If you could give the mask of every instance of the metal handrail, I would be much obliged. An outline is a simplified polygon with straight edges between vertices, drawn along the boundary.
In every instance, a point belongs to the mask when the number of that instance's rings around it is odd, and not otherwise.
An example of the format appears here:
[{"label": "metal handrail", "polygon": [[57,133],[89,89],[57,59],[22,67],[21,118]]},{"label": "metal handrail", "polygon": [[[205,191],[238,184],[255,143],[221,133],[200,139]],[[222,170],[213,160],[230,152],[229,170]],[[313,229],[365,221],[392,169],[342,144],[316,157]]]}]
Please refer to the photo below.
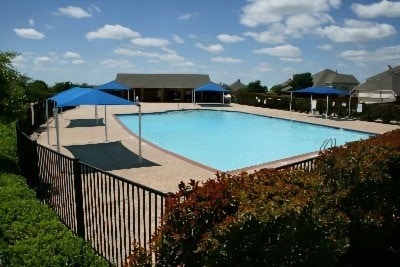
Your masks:
[{"label": "metal handrail", "polygon": [[327,138],[322,144],[320,147],[320,151],[323,150],[328,149],[326,148],[330,145],[329,149],[330,148],[336,147],[336,138],[334,137],[330,137],[332,138]]}]

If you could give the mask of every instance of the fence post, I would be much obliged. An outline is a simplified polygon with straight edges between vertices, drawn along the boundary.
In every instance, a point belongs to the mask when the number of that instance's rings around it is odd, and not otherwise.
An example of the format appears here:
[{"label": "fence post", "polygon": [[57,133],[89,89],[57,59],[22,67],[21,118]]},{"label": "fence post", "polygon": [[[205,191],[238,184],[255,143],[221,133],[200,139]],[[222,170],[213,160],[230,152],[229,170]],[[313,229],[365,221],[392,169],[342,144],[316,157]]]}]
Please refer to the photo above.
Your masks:
[{"label": "fence post", "polygon": [[32,147],[31,146],[32,152],[32,176],[31,187],[36,189],[39,182],[39,168],[38,163],[39,165],[38,154],[38,148],[37,141],[35,140],[33,141],[31,141]]},{"label": "fence post", "polygon": [[81,169],[81,165],[78,159],[73,159],[74,180],[75,202],[76,213],[77,231],[77,235],[85,239],[84,211],[83,204],[83,193],[82,180]]}]

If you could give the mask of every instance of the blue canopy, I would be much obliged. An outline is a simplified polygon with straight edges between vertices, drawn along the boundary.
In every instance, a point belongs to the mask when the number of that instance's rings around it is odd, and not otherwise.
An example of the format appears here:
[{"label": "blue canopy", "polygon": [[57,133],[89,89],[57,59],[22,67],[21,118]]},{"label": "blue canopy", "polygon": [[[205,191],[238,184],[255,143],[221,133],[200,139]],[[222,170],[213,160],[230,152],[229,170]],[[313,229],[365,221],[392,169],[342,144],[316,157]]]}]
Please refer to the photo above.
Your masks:
[{"label": "blue canopy", "polygon": [[[344,90],[339,90],[332,87],[309,87],[307,88],[302,89],[298,90],[292,92],[295,93],[306,93],[311,94],[311,110],[313,110],[313,104],[312,95],[315,94],[319,94],[326,95],[326,112],[325,117],[326,119],[328,115],[329,103],[329,95],[350,95],[350,93]],[[349,105],[349,110],[350,108],[350,103]]]},{"label": "blue canopy", "polygon": [[302,89],[298,90],[292,92],[295,93],[309,93],[314,94],[333,95],[349,95],[349,92],[342,90],[336,89],[332,87],[309,87],[307,88]]},{"label": "blue canopy", "polygon": [[127,85],[120,83],[115,80],[110,82],[109,82],[99,86],[94,89],[103,90],[130,90],[130,86],[129,88]]},{"label": "blue canopy", "polygon": [[83,105],[127,105],[138,104],[122,98],[114,96],[110,94],[103,92],[99,90],[91,89],[87,89],[81,88],[81,90],[74,91],[74,94],[69,94],[68,97],[64,97],[60,100],[56,102],[56,107],[76,106]]},{"label": "blue canopy", "polygon": [[199,87],[193,90],[196,92],[206,91],[221,92],[227,92],[228,90],[217,84],[212,82],[210,82],[206,84]]},{"label": "blue canopy", "polygon": [[86,89],[79,87],[74,87],[72,88],[61,92],[49,98],[49,100],[52,100],[58,103],[65,102],[65,101],[70,99],[70,98],[78,96],[85,93],[87,89]]}]

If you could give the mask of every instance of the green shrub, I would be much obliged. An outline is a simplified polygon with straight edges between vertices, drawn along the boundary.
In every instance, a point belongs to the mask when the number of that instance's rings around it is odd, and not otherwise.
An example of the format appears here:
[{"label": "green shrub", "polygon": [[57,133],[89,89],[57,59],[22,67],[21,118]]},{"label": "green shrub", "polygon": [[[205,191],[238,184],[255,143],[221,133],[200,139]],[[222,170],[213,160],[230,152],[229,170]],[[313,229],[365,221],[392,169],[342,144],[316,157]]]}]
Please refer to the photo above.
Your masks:
[{"label": "green shrub", "polygon": [[89,244],[82,239],[75,236],[60,222],[56,214],[36,199],[34,190],[29,189],[24,178],[18,175],[20,173],[17,166],[16,143],[16,134],[14,124],[4,124],[0,123],[0,266],[108,266],[108,264],[103,258],[99,257]]},{"label": "green shrub", "polygon": [[94,252],[90,245],[83,240],[74,236],[59,220],[56,214],[51,211],[37,200],[33,191],[27,188],[21,176],[0,173],[0,262],[6,266],[60,266],[64,265],[71,266],[107,266],[107,263]]}]

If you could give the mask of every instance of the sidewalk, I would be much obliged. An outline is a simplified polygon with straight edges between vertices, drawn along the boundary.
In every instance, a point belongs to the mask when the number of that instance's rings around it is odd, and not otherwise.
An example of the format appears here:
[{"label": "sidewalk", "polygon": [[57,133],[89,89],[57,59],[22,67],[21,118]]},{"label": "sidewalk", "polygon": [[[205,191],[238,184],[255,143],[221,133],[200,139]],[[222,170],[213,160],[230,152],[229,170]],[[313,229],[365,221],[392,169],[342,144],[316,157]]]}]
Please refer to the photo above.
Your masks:
[{"label": "sidewalk", "polygon": [[[143,163],[138,165],[138,139],[121,125],[113,115],[118,114],[130,114],[139,112],[137,106],[107,106],[107,142],[105,137],[104,116],[104,106],[98,106],[99,125],[95,123],[95,106],[81,106],[59,115],[61,153],[68,156],[78,158],[83,162],[136,182],[164,192],[176,192],[181,181],[187,182],[191,179],[203,181],[214,177],[217,171],[173,155],[143,142],[142,147]],[[400,129],[400,125],[391,125],[347,119],[327,118],[320,116],[313,116],[303,113],[285,111],[233,104],[229,107],[202,107],[189,103],[142,103],[142,113],[160,112],[169,110],[190,109],[213,109],[238,111],[318,124],[326,125],[334,127],[381,134],[396,129]],[[54,121],[50,122],[50,144],[47,143],[47,134],[45,130],[38,138],[38,143],[56,151],[56,139]]]}]

